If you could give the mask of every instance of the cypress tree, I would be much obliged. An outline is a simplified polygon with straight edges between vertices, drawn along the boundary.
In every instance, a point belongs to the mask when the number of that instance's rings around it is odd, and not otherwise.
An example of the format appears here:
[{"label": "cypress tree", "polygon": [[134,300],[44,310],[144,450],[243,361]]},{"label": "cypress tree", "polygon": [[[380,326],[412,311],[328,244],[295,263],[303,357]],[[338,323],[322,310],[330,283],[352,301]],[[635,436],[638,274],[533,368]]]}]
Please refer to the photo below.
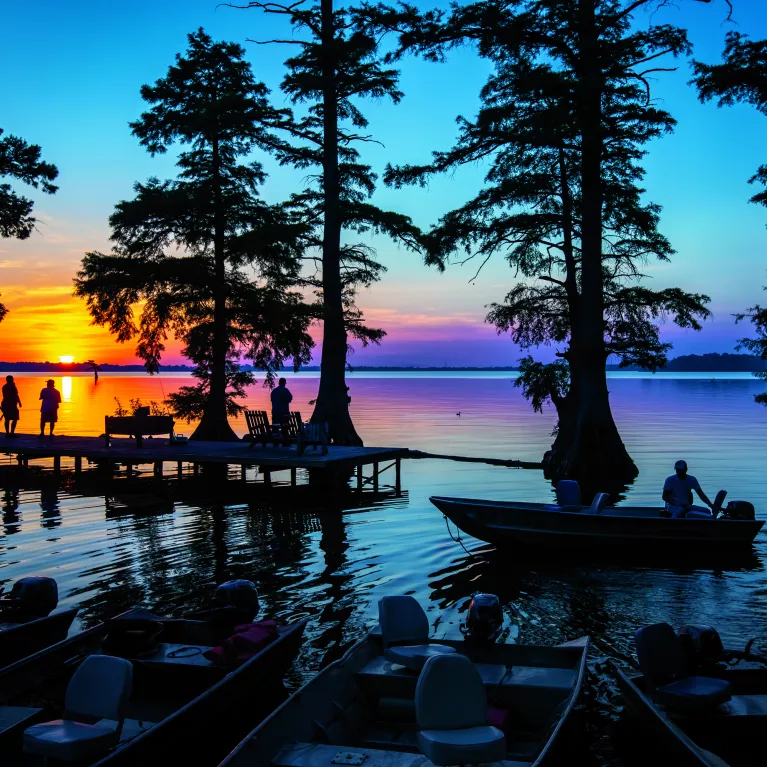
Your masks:
[{"label": "cypress tree", "polygon": [[268,383],[290,357],[296,367],[310,358],[311,339],[307,332],[312,316],[297,289],[306,229],[284,206],[266,204],[257,193],[266,178],[262,166],[249,157],[256,148],[270,145],[269,125],[281,117],[268,103],[266,86],[256,81],[240,45],[214,41],[201,29],[188,36],[189,48],[169,69],[166,77],[142,88],[142,98],[152,106],[130,128],[152,155],[162,154],[177,143],[185,148],[178,154],[178,179],[161,181],[156,178],[135,185],[136,197],[119,203],[110,219],[115,246],[111,254],[87,253],[75,282],[75,294],[85,298],[95,323],[108,326],[121,342],[138,337],[137,353],[150,373],[157,371],[169,334],[184,342],[183,353],[195,363],[195,383],[169,398],[178,416],[201,419],[193,439],[224,440],[237,439],[226,418],[242,410],[237,401],[255,378],[239,365],[242,356],[267,373]]},{"label": "cypress tree", "polygon": [[281,163],[303,170],[314,170],[308,187],[291,198],[292,209],[314,229],[311,241],[322,254],[312,265],[320,267],[321,275],[308,278],[319,298],[318,314],[323,324],[320,387],[311,421],[328,423],[332,442],[344,445],[362,445],[350,415],[345,377],[348,361],[350,336],[364,345],[380,342],[386,331],[367,326],[354,300],[357,290],[378,280],[385,269],[368,243],[348,241],[344,235],[384,234],[414,251],[420,247],[418,230],[407,216],[378,208],[369,201],[376,187],[376,174],[362,161],[358,147],[374,138],[365,132],[369,124],[356,102],[363,99],[388,99],[397,104],[403,95],[397,88],[398,71],[383,66],[376,39],[353,10],[335,10],[331,0],[314,3],[299,2],[289,5],[255,2],[236,7],[257,9],[286,17],[296,32],[295,38],[264,42],[298,44],[300,52],[286,60],[287,72],[281,87],[296,106],[307,105],[305,116],[284,120],[281,125],[286,138],[273,146]]},{"label": "cypress tree", "polygon": [[637,30],[631,23],[635,12],[655,5],[649,0],[628,3],[615,0],[486,0],[420,16],[413,8],[367,7],[370,22],[400,32],[399,56],[409,49],[439,61],[453,45],[471,42],[495,68],[481,92],[482,107],[474,120],[459,118],[459,140],[452,150],[434,153],[430,164],[388,169],[385,178],[390,184],[423,183],[431,176],[480,159],[489,163],[485,188],[474,198],[442,218],[431,233],[428,260],[442,269],[457,250],[483,264],[497,253],[505,257],[521,279],[501,302],[492,306],[487,319],[525,348],[555,343],[560,361],[546,367],[526,357],[519,384],[538,410],[548,400],[558,408],[558,426],[549,461],[552,476],[577,478],[591,490],[616,489],[639,473],[621,439],[611,413],[605,366],[611,354],[623,365],[638,365],[653,370],[664,364],[670,345],[659,338],[659,322],[668,316],[681,327],[699,329],[709,298],[674,288],[653,290],[642,283],[642,265],[651,259],[667,261],[674,251],[659,229],[660,207],[643,200],[641,159],[647,142],[674,129],[674,118],[651,100],[649,75],[670,69],[666,60],[689,54],[685,31],[665,24]]}]

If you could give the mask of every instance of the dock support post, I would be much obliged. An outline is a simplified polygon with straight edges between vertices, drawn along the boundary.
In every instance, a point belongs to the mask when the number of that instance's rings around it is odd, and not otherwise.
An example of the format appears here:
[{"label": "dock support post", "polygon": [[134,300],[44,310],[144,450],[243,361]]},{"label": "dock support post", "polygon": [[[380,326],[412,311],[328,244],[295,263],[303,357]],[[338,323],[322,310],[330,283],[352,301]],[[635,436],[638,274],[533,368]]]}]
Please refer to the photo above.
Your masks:
[{"label": "dock support post", "polygon": [[294,468],[291,468],[290,472],[291,482],[291,486],[294,487],[297,485],[297,470],[294,466]]},{"label": "dock support post", "polygon": [[357,492],[361,493],[363,488],[363,464],[358,464],[356,468],[357,486]]},{"label": "dock support post", "polygon": [[399,496],[401,492],[401,460],[398,456],[395,463],[395,493]]},{"label": "dock support post", "polygon": [[82,473],[82,457],[77,455],[74,459],[74,463],[75,475],[78,476]]},{"label": "dock support post", "polygon": [[154,461],[154,476],[157,478],[163,478],[163,461]]},{"label": "dock support post", "polygon": [[133,465],[127,462],[126,467],[126,478],[130,478],[132,473]]},{"label": "dock support post", "polygon": [[272,484],[271,479],[271,472],[268,468],[263,470],[264,481],[265,487],[270,488],[271,488]]},{"label": "dock support post", "polygon": [[378,493],[379,487],[379,463],[375,462],[373,465],[373,487],[374,493]]},{"label": "dock support post", "polygon": [[247,477],[247,467],[245,464],[241,464],[240,468],[241,472],[241,480],[246,483]]},{"label": "dock support post", "polygon": [[54,473],[59,474],[61,469],[61,456],[57,455],[55,455],[53,461],[53,467]]},{"label": "dock support post", "polygon": [[200,464],[198,463],[194,463],[193,466],[193,472],[195,476],[199,476],[200,470]]},{"label": "dock support post", "polygon": [[177,477],[178,481],[181,481],[183,472],[183,463],[179,460],[177,463]]}]

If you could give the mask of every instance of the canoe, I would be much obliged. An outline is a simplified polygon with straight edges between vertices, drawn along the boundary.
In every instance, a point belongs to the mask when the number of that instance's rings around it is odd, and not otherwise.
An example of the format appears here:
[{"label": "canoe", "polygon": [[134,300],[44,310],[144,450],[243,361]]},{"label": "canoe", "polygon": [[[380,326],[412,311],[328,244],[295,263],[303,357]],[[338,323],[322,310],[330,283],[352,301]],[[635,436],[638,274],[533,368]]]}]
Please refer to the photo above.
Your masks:
[{"label": "canoe", "polygon": [[[733,698],[714,712],[704,716],[677,715],[656,705],[646,693],[646,688],[642,674],[630,674],[612,662],[612,671],[617,680],[626,708],[638,730],[641,741],[636,741],[649,759],[655,758],[656,763],[672,764],[676,767],[743,767],[764,763],[764,732],[767,725],[767,668],[728,668],[719,663],[717,672],[709,674],[728,681],[732,684]],[[704,672],[696,671],[696,675],[709,675]]]},{"label": "canoe", "polygon": [[594,514],[587,506],[577,510],[546,504],[497,501],[434,496],[430,501],[462,531],[478,539],[497,545],[516,544],[578,550],[585,547],[604,547],[609,550],[619,546],[638,547],[645,546],[648,552],[670,544],[686,552],[693,548],[713,547],[719,550],[750,545],[764,524],[762,520],[737,520],[720,517],[716,519],[674,519],[661,516],[658,507],[607,507]]},{"label": "canoe", "polygon": [[[307,620],[279,628],[278,636],[251,658],[233,669],[215,665],[201,654],[215,644],[211,625],[205,621],[161,618],[162,630],[161,640],[152,651],[130,659],[133,665],[133,687],[120,743],[108,754],[90,763],[111,767],[139,764],[143,767],[167,765],[170,752],[178,763],[215,766],[252,725],[254,716],[263,717],[287,697],[281,682],[299,651]],[[3,765],[25,764],[21,749],[23,730],[30,725],[59,718],[63,710],[63,699],[68,681],[81,661],[89,655],[102,653],[110,628],[109,624],[101,624],[43,650],[0,671],[0,751],[4,756]],[[3,713],[28,713],[22,725],[3,730]],[[145,611],[130,611],[118,618],[145,617]]]},{"label": "canoe", "polygon": [[[354,645],[341,659],[327,666],[259,725],[230,754],[220,767],[330,767],[334,764],[356,764],[368,767],[412,767],[429,763],[418,749],[414,700],[419,674],[385,660],[381,636],[373,631]],[[584,678],[588,638],[557,647],[465,642],[439,639],[439,644],[451,646],[473,662],[482,677],[489,701],[509,712],[510,729],[506,729],[507,767],[541,767],[552,764],[556,746],[577,699]]]},{"label": "canoe", "polygon": [[67,637],[71,625],[77,613],[77,609],[69,609],[31,620],[19,622],[12,616],[4,616],[0,611],[0,669],[63,640]]}]

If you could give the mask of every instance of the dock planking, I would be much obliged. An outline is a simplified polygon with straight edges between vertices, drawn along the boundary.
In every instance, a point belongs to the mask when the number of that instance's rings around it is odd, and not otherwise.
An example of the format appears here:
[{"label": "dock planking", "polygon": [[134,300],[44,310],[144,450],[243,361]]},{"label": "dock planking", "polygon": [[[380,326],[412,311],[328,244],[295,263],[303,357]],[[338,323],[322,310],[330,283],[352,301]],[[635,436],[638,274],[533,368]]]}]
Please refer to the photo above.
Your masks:
[{"label": "dock planking", "polygon": [[269,446],[265,448],[259,445],[251,449],[249,442],[225,442],[191,441],[185,444],[169,444],[167,440],[145,438],[141,448],[137,448],[135,438],[112,438],[110,447],[105,446],[103,437],[57,435],[52,438],[18,434],[15,439],[0,442],[0,453],[18,456],[22,460],[41,458],[53,458],[56,463],[63,457],[79,460],[86,459],[96,462],[112,462],[135,466],[142,464],[167,462],[203,464],[207,463],[246,466],[259,466],[269,469],[345,470],[391,460],[397,462],[408,453],[404,448],[329,446],[327,455],[309,448],[300,456],[295,447]]}]

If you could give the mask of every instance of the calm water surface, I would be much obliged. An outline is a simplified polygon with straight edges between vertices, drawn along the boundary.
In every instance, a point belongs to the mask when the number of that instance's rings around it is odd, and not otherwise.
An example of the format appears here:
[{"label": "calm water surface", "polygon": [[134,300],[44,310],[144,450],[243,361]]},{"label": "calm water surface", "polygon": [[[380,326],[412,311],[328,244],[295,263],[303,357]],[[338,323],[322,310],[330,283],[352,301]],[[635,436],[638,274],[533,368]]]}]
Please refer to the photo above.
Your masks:
[{"label": "calm water surface", "polygon": [[[627,659],[633,654],[631,631],[639,624],[659,621],[714,624],[731,646],[757,636],[757,645],[767,645],[767,531],[761,531],[752,552],[726,561],[691,561],[682,555],[649,565],[644,557],[618,562],[538,557],[532,561],[521,552],[499,553],[464,535],[459,542],[427,498],[433,494],[548,501],[553,492],[539,472],[422,459],[403,463],[401,496],[351,498],[344,508],[329,512],[316,489],[260,501],[257,485],[225,493],[201,490],[191,479],[157,490],[148,479],[123,490],[118,482],[100,490],[87,476],[77,487],[67,475],[57,487],[45,460],[21,482],[4,479],[0,497],[4,528],[0,538],[0,585],[32,573],[54,576],[59,585],[61,606],[79,606],[81,627],[139,603],[175,614],[210,604],[215,584],[230,577],[247,577],[259,584],[263,613],[286,621],[311,616],[307,639],[291,681],[294,685],[337,656],[377,620],[377,600],[385,594],[412,593],[428,611],[437,636],[457,634],[469,595],[480,589],[499,594],[504,604],[507,641],[554,643],[590,633],[594,644],[592,671],[600,671],[603,658]],[[613,410],[623,438],[642,473],[627,494],[628,503],[658,504],[662,485],[677,458],[684,457],[710,497],[726,488],[730,497],[752,500],[761,519],[767,514],[767,409],[754,404],[752,396],[764,387],[759,381],[738,377],[616,377],[611,380]],[[354,423],[367,445],[403,446],[444,453],[537,460],[550,445],[554,414],[534,415],[507,373],[461,377],[456,374],[400,375],[355,376],[350,380]],[[102,376],[97,385],[86,375],[56,380],[64,398],[58,428],[61,433],[99,435],[103,430],[103,415],[114,412],[115,400],[158,400],[188,381],[187,377]],[[20,432],[36,430],[37,397],[46,376],[16,374],[23,404]],[[295,408],[308,416],[319,384],[316,376],[291,377]],[[589,705],[611,709],[613,688],[596,672],[591,688]],[[257,385],[249,391],[248,406],[266,410],[269,392]]]}]

